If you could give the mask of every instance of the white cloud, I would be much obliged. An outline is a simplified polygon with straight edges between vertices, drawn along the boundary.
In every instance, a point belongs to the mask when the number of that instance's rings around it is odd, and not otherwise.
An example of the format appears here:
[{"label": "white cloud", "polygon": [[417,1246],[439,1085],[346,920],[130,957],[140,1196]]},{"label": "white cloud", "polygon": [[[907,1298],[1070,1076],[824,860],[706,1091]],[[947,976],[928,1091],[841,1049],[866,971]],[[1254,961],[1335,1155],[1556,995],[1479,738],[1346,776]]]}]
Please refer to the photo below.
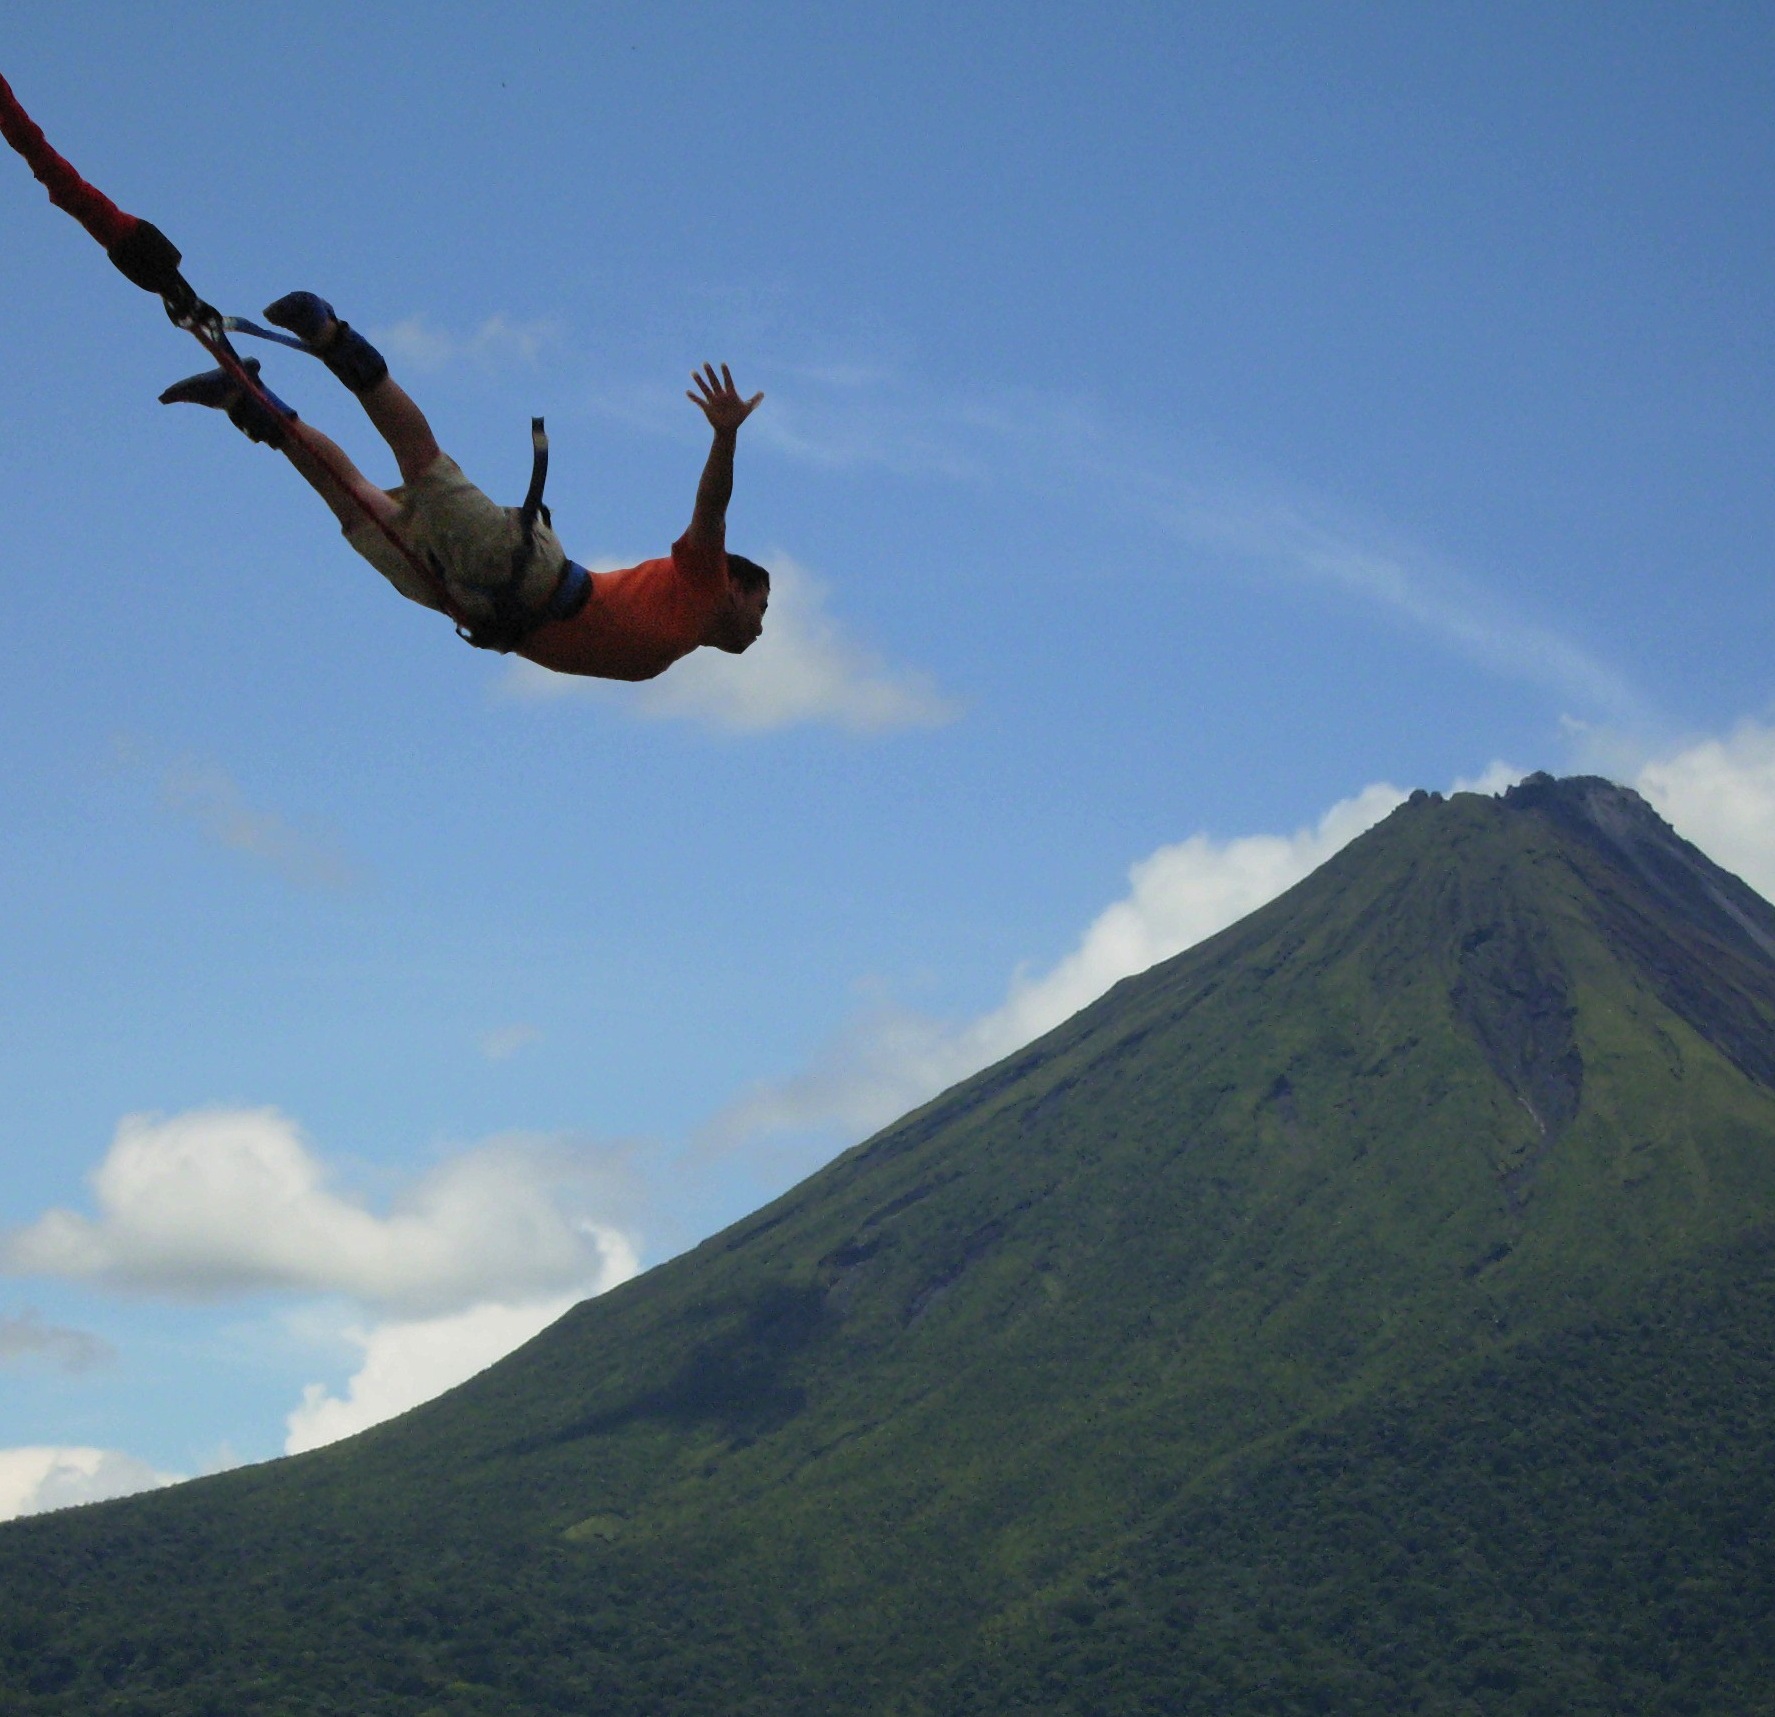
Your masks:
[{"label": "white cloud", "polygon": [[328,1186],[328,1172],[293,1122],[273,1109],[195,1110],[168,1118],[135,1115],[121,1121],[110,1150],[90,1178],[97,1210],[94,1217],[59,1208],[0,1238],[0,1268],[10,1273],[94,1281],[114,1288],[198,1299],[265,1289],[341,1295],[415,1316],[452,1312],[488,1299],[514,1300],[564,1292],[601,1277],[611,1264],[614,1231],[575,1213],[576,1203],[612,1194],[610,1166],[587,1152],[523,1139],[497,1140],[446,1159],[416,1182],[384,1217]]},{"label": "white cloud", "polygon": [[542,1032],[530,1024],[519,1022],[484,1032],[478,1040],[478,1048],[485,1059],[496,1062],[510,1059],[524,1049],[541,1040]]},{"label": "white cloud", "polygon": [[0,1521],[118,1497],[181,1482],[181,1475],[166,1474],[127,1454],[90,1447],[27,1446],[0,1450]]},{"label": "white cloud", "polygon": [[514,363],[534,364],[541,353],[560,336],[558,324],[548,320],[517,321],[497,312],[465,335],[440,327],[421,314],[371,330],[371,336],[387,355],[414,370],[433,373],[464,361],[488,368]]},{"label": "white cloud", "polygon": [[723,731],[757,733],[806,724],[830,725],[861,734],[942,725],[956,718],[960,710],[923,671],[894,669],[852,638],[826,608],[825,586],[814,574],[780,554],[771,560],[772,593],[763,636],[741,657],[701,648],[656,679],[631,686],[555,673],[515,658],[503,683],[510,694],[530,699],[580,695],[618,701],[633,713],[649,718],[692,720]]},{"label": "white cloud", "polygon": [[729,1144],[770,1135],[872,1131],[957,1081],[1029,1043],[1107,991],[1114,983],[1194,945],[1279,895],[1392,810],[1405,796],[1389,784],[1375,784],[1332,807],[1317,823],[1287,836],[1258,835],[1220,841],[1202,834],[1160,849],[1131,867],[1129,893],[1097,916],[1071,953],[1040,976],[1014,975],[1005,1002],[979,1019],[957,1027],[889,1006],[875,1010],[833,1041],[806,1072],[780,1083],[761,1086],[728,1107],[707,1129],[712,1143]]},{"label": "white cloud", "polygon": [[[461,1383],[522,1345],[565,1313],[584,1294],[573,1293],[514,1304],[484,1303],[444,1317],[347,1327],[343,1337],[361,1352],[361,1363],[340,1397],[318,1383],[307,1385],[299,1405],[287,1416],[285,1452],[293,1455],[349,1436],[412,1408]],[[587,1293],[602,1292],[635,1274],[639,1261],[625,1236],[607,1231],[602,1237],[604,1268],[599,1280],[587,1285]]]},{"label": "white cloud", "polygon": [[81,1372],[111,1361],[116,1355],[109,1343],[89,1332],[46,1323],[34,1309],[28,1308],[19,1314],[0,1318],[0,1365],[24,1359],[41,1359],[69,1372]]},{"label": "white cloud", "polygon": [[1775,899],[1775,729],[1747,720],[1724,738],[1707,738],[1641,764],[1630,783],[1686,838],[1768,898]]}]

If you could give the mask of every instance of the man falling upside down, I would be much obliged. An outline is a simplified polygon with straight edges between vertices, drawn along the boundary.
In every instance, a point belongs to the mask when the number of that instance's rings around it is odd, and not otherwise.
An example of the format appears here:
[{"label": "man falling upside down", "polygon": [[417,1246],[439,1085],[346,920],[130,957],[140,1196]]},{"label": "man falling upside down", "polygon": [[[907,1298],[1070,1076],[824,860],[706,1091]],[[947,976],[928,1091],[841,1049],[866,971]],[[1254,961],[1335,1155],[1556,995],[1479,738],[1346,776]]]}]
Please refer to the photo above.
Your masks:
[{"label": "man falling upside down", "polygon": [[192,403],[220,409],[251,439],[281,451],[335,513],[350,544],[407,598],[453,615],[471,642],[517,653],[556,672],[624,680],[648,680],[703,644],[738,654],[759,638],[769,597],[770,574],[754,562],[724,550],[738,429],[764,396],[740,397],[726,367],[705,366],[688,396],[712,425],[713,439],[689,526],[666,557],[620,571],[592,574],[566,557],[543,509],[527,531],[519,509],[500,507],[478,490],[439,447],[421,410],[392,378],[381,354],[315,294],[295,291],[267,308],[267,319],[297,335],[357,397],[395,457],[403,484],[387,492],[370,483],[335,444],[307,423],[294,430],[295,413],[268,391],[262,399],[220,368],[178,382],[160,396],[163,403]]}]

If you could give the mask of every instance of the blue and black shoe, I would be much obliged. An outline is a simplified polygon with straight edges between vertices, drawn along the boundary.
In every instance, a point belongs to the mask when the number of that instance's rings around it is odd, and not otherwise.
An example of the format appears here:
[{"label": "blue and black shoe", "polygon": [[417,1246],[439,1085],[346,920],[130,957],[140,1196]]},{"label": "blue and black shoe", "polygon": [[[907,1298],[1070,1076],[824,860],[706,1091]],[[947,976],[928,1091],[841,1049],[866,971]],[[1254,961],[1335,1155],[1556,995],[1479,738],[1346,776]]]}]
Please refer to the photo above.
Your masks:
[{"label": "blue and black shoe", "polygon": [[[284,422],[297,414],[261,384],[264,398],[241,385],[228,371],[218,368],[181,379],[158,396],[162,404],[189,403],[225,411],[231,422],[253,441],[281,449],[285,439]],[[243,366],[257,381],[261,365],[257,359],[246,359]]]},{"label": "blue and black shoe", "polygon": [[337,319],[331,304],[313,292],[292,291],[265,308],[264,315],[272,324],[287,329],[319,352],[322,338]]},{"label": "blue and black shoe", "polygon": [[381,353],[347,323],[337,318],[330,303],[313,292],[292,291],[265,308],[266,319],[300,337],[344,385],[354,393],[363,394],[386,376],[388,367]]}]

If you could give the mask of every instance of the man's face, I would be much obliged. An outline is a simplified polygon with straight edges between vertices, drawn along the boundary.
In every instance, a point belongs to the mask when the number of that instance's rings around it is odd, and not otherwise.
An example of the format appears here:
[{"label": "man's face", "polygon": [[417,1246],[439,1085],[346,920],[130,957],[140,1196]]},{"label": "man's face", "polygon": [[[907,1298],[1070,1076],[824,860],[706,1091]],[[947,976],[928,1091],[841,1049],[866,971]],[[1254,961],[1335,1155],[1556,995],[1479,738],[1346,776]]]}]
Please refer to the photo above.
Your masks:
[{"label": "man's face", "polygon": [[726,603],[720,614],[715,635],[709,641],[716,647],[729,653],[739,654],[749,648],[760,636],[769,599],[768,587],[742,588],[731,585]]}]

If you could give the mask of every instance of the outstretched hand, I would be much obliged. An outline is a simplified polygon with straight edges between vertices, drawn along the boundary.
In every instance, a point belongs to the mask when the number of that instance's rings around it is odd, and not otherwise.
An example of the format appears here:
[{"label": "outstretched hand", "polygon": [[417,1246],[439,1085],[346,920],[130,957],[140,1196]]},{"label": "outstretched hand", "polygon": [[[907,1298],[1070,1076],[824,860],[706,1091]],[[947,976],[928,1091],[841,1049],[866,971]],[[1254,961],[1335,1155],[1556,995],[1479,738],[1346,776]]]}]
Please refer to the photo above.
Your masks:
[{"label": "outstretched hand", "polygon": [[705,364],[701,372],[693,371],[692,378],[697,391],[687,393],[686,397],[702,411],[715,431],[736,431],[764,397],[761,391],[748,400],[740,397],[726,365],[722,365],[718,375],[713,364]]}]

